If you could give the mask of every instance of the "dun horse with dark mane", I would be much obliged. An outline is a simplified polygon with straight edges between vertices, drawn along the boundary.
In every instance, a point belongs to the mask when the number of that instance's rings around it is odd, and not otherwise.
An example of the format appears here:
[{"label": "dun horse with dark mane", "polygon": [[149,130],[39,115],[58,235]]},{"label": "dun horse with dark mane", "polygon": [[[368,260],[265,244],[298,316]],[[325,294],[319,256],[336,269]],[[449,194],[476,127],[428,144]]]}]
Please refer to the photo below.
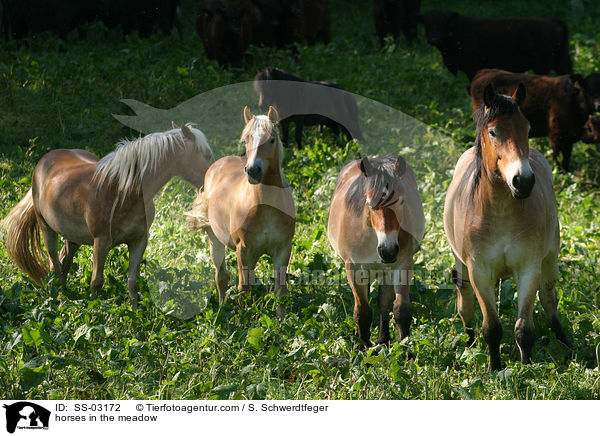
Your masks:
[{"label": "dun horse with dark mane", "polygon": [[329,211],[328,236],[335,251],[343,259],[348,281],[355,297],[354,316],[359,338],[365,345],[370,346],[370,330],[372,314],[368,299],[370,284],[377,279],[379,286],[378,303],[380,317],[378,343],[389,343],[389,314],[392,310],[400,339],[409,335],[411,320],[409,290],[413,267],[413,255],[418,249],[424,234],[424,214],[413,171],[403,158],[389,155],[370,159],[366,157],[350,163],[343,168],[339,175]]},{"label": "dun horse with dark mane", "polygon": [[[212,152],[203,133],[185,125],[166,132],[151,134],[132,141],[123,140],[115,151],[101,159],[86,150],[55,149],[41,158],[32,175],[32,187],[24,198],[2,222],[8,253],[15,263],[39,285],[48,273],[40,237],[41,232],[52,268],[61,281],[64,290],[74,255],[80,245],[93,245],[93,267],[91,283],[91,298],[95,297],[104,284],[104,265],[110,249],[122,243],[128,244],[129,253],[129,296],[133,309],[137,307],[139,286],[136,281],[148,238],[148,230],[154,218],[153,196],[173,177],[179,176],[198,187],[202,187],[205,172],[213,159]],[[64,237],[64,245],[59,257],[58,235]]]},{"label": "dun horse with dark mane", "polygon": [[473,341],[474,291],[483,314],[483,335],[489,350],[491,370],[501,369],[500,348],[502,329],[496,307],[496,292],[498,280],[513,275],[518,291],[518,317],[515,327],[515,336],[523,363],[530,363],[534,341],[533,309],[537,290],[542,305],[551,321],[552,329],[560,341],[569,344],[557,315],[557,301],[555,283],[558,277],[559,229],[552,174],[549,164],[540,152],[528,146],[529,123],[517,106],[525,99],[525,88],[521,83],[512,96],[497,95],[490,84],[484,89],[483,103],[474,116],[477,127],[476,145],[461,156],[447,194],[444,213],[444,227],[455,257],[455,277],[458,296],[458,310],[468,335]]}]

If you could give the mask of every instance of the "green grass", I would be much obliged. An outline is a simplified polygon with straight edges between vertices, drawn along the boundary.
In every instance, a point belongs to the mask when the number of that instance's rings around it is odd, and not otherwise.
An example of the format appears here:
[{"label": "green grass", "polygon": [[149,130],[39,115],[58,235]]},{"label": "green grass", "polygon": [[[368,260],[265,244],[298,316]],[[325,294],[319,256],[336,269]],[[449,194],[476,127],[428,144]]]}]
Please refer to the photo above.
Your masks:
[{"label": "green grass", "polygon": [[[267,283],[249,294],[239,295],[234,285],[235,255],[229,252],[230,297],[222,308],[218,304],[205,235],[188,233],[182,212],[189,209],[195,192],[183,182],[172,181],[155,200],[157,213],[143,267],[140,309],[135,313],[129,308],[126,285],[127,255],[125,247],[115,248],[107,260],[106,281],[100,300],[87,299],[91,274],[91,250],[85,247],[77,254],[66,294],[60,295],[58,280],[51,276],[42,288],[33,285],[11,263],[3,246],[0,250],[0,391],[5,398],[158,399],[230,398],[269,399],[600,399],[598,349],[600,342],[599,282],[600,206],[599,152],[596,145],[575,144],[571,174],[554,173],[561,225],[559,309],[574,345],[570,350],[556,341],[538,302],[534,316],[537,338],[532,365],[521,366],[513,332],[516,315],[515,287],[509,280],[501,285],[498,305],[504,332],[501,351],[506,370],[490,375],[486,347],[479,333],[475,345],[468,348],[457,313],[455,292],[445,287],[453,260],[442,227],[442,205],[454,163],[475,138],[466,76],[447,73],[438,51],[427,44],[421,27],[419,41],[409,48],[403,40],[379,49],[368,2],[331,1],[334,40],[328,46],[297,47],[297,51],[251,48],[253,60],[238,71],[227,71],[205,58],[203,46],[193,31],[192,2],[184,2],[184,37],[156,35],[145,40],[90,25],[83,40],[73,35],[65,45],[49,33],[28,39],[28,44],[0,42],[0,216],[4,216],[29,189],[32,169],[42,155],[53,148],[84,148],[104,156],[120,138],[138,135],[115,120],[111,114],[133,114],[119,99],[134,99],[165,110],[210,89],[252,79],[257,69],[273,64],[312,80],[335,80],[345,89],[393,107],[425,123],[431,131],[413,143],[398,143],[393,136],[381,147],[399,149],[415,167],[427,220],[427,233],[415,264],[421,273],[411,290],[413,329],[409,339],[359,352],[354,334],[351,292],[325,234],[330,196],[341,164],[355,158],[361,150],[357,145],[337,148],[328,134],[307,129],[304,150],[289,150],[283,167],[295,191],[298,216],[291,263],[288,314],[281,322],[275,315],[276,302],[268,285],[269,263],[261,260],[258,271]],[[585,74],[600,70],[599,7],[585,0],[585,14],[570,10],[569,2],[424,1],[422,11],[438,6],[473,15],[555,15],[568,22],[575,70]],[[530,141],[550,158],[549,142],[544,138]],[[157,280],[167,281],[171,287],[161,293]],[[310,271],[322,271],[321,276],[305,280]]]}]

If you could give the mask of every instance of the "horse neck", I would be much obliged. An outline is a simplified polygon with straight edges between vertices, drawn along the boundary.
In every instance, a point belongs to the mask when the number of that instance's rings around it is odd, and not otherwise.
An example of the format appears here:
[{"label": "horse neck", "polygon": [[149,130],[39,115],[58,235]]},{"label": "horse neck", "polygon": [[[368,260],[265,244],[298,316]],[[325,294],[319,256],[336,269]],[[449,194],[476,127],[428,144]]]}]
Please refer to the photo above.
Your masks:
[{"label": "horse neck", "polygon": [[278,154],[282,152],[280,144],[278,142],[277,146],[276,151],[263,177],[262,184],[275,186],[280,187],[287,187],[287,182],[282,172],[280,155]]},{"label": "horse neck", "polygon": [[177,154],[177,147],[175,152],[166,156],[159,162],[155,168],[148,170],[146,174],[142,175],[143,196],[148,199],[153,198],[171,178],[177,175],[176,167],[180,164]]}]

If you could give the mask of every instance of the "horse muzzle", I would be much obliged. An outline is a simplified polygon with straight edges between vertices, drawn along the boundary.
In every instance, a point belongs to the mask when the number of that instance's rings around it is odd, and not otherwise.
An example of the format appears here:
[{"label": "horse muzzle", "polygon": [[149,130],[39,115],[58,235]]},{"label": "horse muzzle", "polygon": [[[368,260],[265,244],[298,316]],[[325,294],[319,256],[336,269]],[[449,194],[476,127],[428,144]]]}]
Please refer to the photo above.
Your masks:
[{"label": "horse muzzle", "polygon": [[525,199],[530,196],[532,190],[535,183],[535,177],[534,173],[526,175],[520,174],[515,175],[512,180],[512,188],[513,186],[512,194],[515,199]]},{"label": "horse muzzle", "polygon": [[396,262],[399,251],[399,246],[396,242],[396,244],[386,244],[378,245],[377,250],[379,256],[382,262],[386,264]]},{"label": "horse muzzle", "polygon": [[245,172],[249,183],[252,184],[257,184],[261,182],[264,173],[262,168],[259,166],[255,165],[250,167],[245,167]]}]

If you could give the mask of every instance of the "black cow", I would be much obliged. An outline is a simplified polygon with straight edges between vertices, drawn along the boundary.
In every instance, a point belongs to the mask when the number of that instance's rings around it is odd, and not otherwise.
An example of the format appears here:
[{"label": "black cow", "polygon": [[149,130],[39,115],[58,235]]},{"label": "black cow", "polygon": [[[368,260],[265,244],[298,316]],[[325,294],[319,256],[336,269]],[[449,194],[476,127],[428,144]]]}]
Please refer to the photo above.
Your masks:
[{"label": "black cow", "polygon": [[68,34],[82,24],[87,22],[102,21],[109,28],[120,27],[125,34],[137,31],[142,38],[148,36],[156,30],[161,30],[166,34],[179,24],[180,0],[99,0],[92,2],[77,0],[2,0],[2,30],[5,38],[19,39],[31,34],[46,31],[55,31],[62,39],[66,39]]},{"label": "black cow", "polygon": [[398,39],[401,30],[410,45],[417,37],[417,28],[419,17],[421,0],[373,0],[373,13],[376,31],[382,46],[384,43],[384,38],[389,34]]},{"label": "black cow", "polygon": [[546,74],[553,70],[560,74],[572,74],[572,62],[569,52],[568,28],[562,20],[542,18],[481,18],[462,16],[455,12],[449,11],[433,10],[422,15],[428,42],[438,48],[449,71],[456,75],[457,71],[463,71],[471,81],[477,71],[484,68],[496,68],[514,72],[522,72],[532,70],[537,74]]}]

